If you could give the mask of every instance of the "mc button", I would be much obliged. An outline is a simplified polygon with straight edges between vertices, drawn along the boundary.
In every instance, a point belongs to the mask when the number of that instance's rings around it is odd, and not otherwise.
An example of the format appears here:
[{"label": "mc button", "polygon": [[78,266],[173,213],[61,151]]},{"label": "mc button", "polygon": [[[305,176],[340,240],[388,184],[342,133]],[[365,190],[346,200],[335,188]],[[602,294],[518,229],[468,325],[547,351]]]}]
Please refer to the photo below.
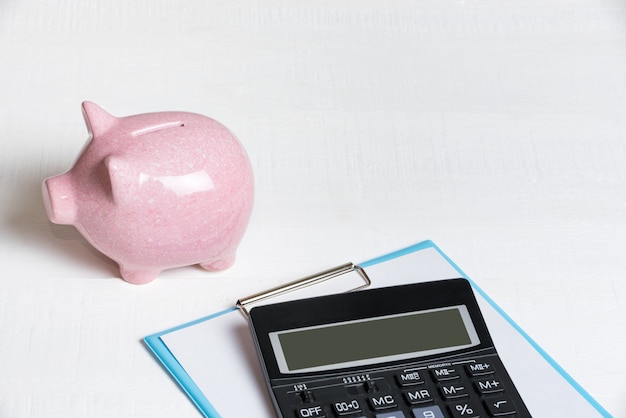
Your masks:
[{"label": "mc button", "polygon": [[298,418],[325,418],[326,415],[321,405],[313,405],[297,409],[297,414]]},{"label": "mc button", "polygon": [[392,394],[385,394],[378,396],[373,396],[369,398],[369,402],[373,410],[381,410],[391,408],[397,406],[397,402]]}]

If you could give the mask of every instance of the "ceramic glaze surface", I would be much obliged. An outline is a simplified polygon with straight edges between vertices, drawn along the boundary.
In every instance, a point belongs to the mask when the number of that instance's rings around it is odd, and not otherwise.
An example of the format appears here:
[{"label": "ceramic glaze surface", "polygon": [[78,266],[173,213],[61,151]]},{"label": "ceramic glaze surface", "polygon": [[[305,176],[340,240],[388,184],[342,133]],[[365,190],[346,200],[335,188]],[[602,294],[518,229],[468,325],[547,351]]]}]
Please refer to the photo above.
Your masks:
[{"label": "ceramic glaze surface", "polygon": [[228,129],[213,119],[197,114],[181,112],[161,112],[116,118],[91,102],[84,102],[82,111],[91,137],[69,172],[45,180],[43,186],[44,202],[49,219],[54,223],[74,225],[93,246],[119,264],[122,278],[129,282],[139,284],[150,282],[164,269],[197,264],[208,270],[220,270],[230,267],[235,261],[236,249],[245,232],[253,205],[254,185],[252,169],[244,148]]}]

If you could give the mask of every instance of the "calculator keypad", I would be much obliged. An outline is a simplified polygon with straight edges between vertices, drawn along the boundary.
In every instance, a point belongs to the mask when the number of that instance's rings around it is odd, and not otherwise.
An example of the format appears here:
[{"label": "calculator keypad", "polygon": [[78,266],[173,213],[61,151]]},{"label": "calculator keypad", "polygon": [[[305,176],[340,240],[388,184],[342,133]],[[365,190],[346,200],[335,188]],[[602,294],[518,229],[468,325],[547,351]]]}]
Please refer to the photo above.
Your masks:
[{"label": "calculator keypad", "polygon": [[282,410],[284,418],[500,418],[525,418],[530,417],[500,360],[496,355],[443,364],[417,366],[412,368],[388,369],[353,376],[319,379],[306,384],[304,389],[295,390],[293,385],[273,387],[281,405],[291,404],[290,410]]}]

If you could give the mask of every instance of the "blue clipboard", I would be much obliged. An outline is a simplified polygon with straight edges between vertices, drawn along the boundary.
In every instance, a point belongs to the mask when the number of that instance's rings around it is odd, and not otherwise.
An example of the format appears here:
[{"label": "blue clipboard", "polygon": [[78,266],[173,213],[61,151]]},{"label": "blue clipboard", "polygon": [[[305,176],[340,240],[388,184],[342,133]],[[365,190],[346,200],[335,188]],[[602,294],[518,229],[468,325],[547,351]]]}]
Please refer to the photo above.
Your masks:
[{"label": "blue clipboard", "polygon": [[[425,241],[358,264],[372,280],[372,288],[419,281],[425,281],[464,276],[470,281],[499,353],[520,393],[532,414],[537,417],[572,416],[589,417],[613,417],[580,385],[436,245],[431,241]],[[251,410],[254,417],[275,416],[258,365],[245,317],[234,307],[145,337],[144,342],[194,403],[202,415],[209,418],[241,416],[242,398]],[[237,383],[237,399],[228,400],[229,392],[223,384],[211,385],[213,380],[228,379],[233,374]],[[231,402],[237,402],[237,409],[229,410]],[[530,377],[528,370],[533,370]]]}]

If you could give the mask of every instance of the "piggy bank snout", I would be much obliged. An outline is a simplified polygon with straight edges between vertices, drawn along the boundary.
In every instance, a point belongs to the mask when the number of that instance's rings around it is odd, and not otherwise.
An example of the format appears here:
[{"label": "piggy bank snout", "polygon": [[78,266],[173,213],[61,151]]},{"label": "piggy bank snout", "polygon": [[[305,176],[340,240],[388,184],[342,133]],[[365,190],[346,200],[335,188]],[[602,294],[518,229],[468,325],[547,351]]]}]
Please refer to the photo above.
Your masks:
[{"label": "piggy bank snout", "polygon": [[53,223],[60,224],[73,224],[75,219],[75,203],[73,198],[72,187],[68,173],[57,176],[48,178],[43,182],[42,189],[44,204],[48,217]]}]

